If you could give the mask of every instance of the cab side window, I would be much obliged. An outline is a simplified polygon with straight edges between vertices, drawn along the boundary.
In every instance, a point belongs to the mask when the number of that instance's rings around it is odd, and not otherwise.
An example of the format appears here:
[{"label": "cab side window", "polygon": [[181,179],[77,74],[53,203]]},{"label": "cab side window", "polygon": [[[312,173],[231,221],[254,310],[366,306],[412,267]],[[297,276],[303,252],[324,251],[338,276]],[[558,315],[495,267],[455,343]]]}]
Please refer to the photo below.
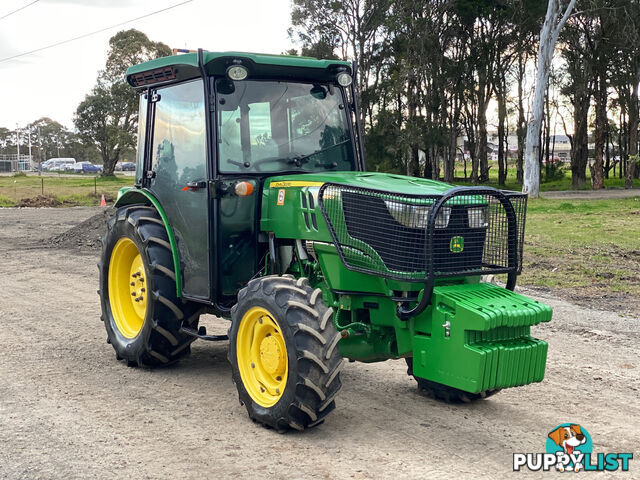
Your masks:
[{"label": "cab side window", "polygon": [[163,181],[175,184],[175,189],[179,190],[189,182],[196,180],[204,180],[206,175],[206,135],[204,97],[204,92],[201,80],[198,80],[157,90],[160,99],[156,104],[152,149],[152,170],[156,172],[155,181]]}]

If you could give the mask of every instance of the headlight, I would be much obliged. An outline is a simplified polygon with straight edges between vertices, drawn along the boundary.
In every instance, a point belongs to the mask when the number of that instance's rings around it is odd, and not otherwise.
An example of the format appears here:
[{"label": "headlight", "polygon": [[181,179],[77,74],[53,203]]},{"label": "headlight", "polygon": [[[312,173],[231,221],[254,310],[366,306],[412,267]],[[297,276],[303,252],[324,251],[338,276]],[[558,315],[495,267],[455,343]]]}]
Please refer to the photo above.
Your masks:
[{"label": "headlight", "polygon": [[346,87],[350,85],[352,82],[352,76],[345,72],[343,72],[337,75],[337,81],[342,87]]},{"label": "headlight", "polygon": [[234,81],[240,81],[245,79],[248,75],[248,69],[241,65],[235,65],[229,67],[226,72],[227,76]]},{"label": "headlight", "polygon": [[473,208],[469,208],[467,211],[468,220],[470,228],[483,228],[488,226],[487,215],[487,207],[475,207]]},{"label": "headlight", "polygon": [[[384,200],[388,210],[396,221],[407,227],[414,228],[426,228],[430,209],[430,206],[415,205],[388,200]],[[451,211],[451,207],[442,207],[439,211],[438,215],[435,221],[435,228],[447,228],[450,219]]]},{"label": "headlight", "polygon": [[451,207],[441,207],[439,211],[438,215],[435,220],[435,228],[446,228],[449,223],[451,212]]}]

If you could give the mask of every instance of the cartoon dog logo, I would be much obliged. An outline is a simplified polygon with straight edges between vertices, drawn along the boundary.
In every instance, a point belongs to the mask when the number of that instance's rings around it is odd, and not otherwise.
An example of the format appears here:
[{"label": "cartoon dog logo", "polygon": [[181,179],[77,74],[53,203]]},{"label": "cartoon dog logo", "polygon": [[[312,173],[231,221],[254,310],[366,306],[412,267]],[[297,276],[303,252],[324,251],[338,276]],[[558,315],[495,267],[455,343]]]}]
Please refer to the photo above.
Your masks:
[{"label": "cartoon dog logo", "polygon": [[630,452],[615,453],[593,452],[593,443],[591,435],[586,428],[574,423],[567,422],[556,426],[548,435],[545,440],[545,453],[533,453],[513,452],[513,471],[520,471],[525,467],[532,471],[541,471],[548,472],[554,468],[561,472],[569,471],[573,472],[586,471],[604,471],[611,472],[619,470],[625,472],[629,471],[629,464],[634,454]]},{"label": "cartoon dog logo", "polygon": [[[569,456],[574,453],[574,450],[578,447],[585,444],[587,440],[584,434],[582,433],[580,425],[576,424],[571,424],[567,426],[559,426],[548,434],[548,437],[557,445],[562,448],[565,454]],[[576,463],[572,468],[567,466],[567,470],[579,471],[585,467],[580,463]],[[557,464],[555,467],[564,472],[565,468],[562,464]]]}]

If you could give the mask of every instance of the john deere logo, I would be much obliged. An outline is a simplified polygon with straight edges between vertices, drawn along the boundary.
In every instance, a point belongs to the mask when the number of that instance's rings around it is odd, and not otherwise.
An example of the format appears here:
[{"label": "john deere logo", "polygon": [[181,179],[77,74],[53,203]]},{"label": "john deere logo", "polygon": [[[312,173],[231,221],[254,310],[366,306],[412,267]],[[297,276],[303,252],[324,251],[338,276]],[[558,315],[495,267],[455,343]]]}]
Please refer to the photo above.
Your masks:
[{"label": "john deere logo", "polygon": [[461,236],[455,236],[451,238],[450,245],[450,251],[453,253],[459,253],[463,252],[464,248],[464,238]]}]

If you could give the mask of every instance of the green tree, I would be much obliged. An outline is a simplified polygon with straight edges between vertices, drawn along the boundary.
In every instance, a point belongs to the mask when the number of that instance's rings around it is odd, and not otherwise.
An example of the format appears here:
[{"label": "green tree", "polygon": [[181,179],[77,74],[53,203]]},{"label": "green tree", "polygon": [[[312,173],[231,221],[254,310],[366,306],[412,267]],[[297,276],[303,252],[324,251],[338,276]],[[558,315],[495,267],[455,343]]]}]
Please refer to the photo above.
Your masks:
[{"label": "green tree", "polygon": [[345,59],[350,58],[358,64],[358,75],[357,79],[358,93],[361,97],[357,99],[361,107],[360,118],[362,126],[371,112],[371,103],[366,92],[376,80],[373,74],[374,56],[382,35],[384,19],[391,4],[390,0],[346,0],[342,1],[328,0],[292,0],[292,27],[289,31],[290,35],[295,38],[303,45],[302,55],[325,56],[330,52],[338,52],[338,57]]},{"label": "green tree", "polygon": [[32,149],[34,160],[40,163],[50,158],[59,157],[72,157],[79,161],[84,159],[70,154],[68,147],[69,142],[74,135],[61,124],[47,117],[41,117],[28,125],[27,127],[31,132]]},{"label": "green tree", "polygon": [[84,141],[94,144],[98,149],[102,158],[104,175],[113,175],[115,166],[123,152],[134,147],[138,116],[138,96],[125,80],[125,71],[130,66],[156,58],[170,55],[171,51],[168,46],[160,42],[153,42],[143,33],[134,29],[119,32],[110,39],[105,69],[99,73],[96,85],[77,108],[74,120],[78,133]]},{"label": "green tree", "polygon": [[638,132],[640,123],[639,110],[640,58],[640,2],[636,0],[613,0],[614,9],[610,9],[608,13],[613,17],[612,21],[616,26],[610,34],[613,46],[611,83],[616,91],[620,114],[618,142],[621,156],[619,173],[621,179],[624,175],[626,180],[625,187],[631,189],[633,178],[638,176],[637,164],[630,159],[638,154]]},{"label": "green tree", "polygon": [[15,132],[3,127],[0,127],[0,153],[4,154],[13,153],[15,152]]}]

